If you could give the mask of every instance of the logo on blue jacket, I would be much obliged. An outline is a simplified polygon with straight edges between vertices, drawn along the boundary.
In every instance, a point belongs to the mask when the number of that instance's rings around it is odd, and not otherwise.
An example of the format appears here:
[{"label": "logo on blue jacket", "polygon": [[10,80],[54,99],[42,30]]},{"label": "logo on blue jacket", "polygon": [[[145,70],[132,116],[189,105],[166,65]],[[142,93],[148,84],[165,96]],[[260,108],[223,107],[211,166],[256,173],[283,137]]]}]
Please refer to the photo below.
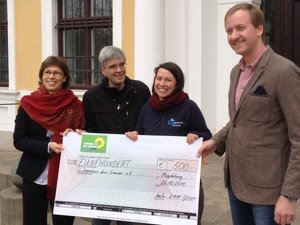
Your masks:
[{"label": "logo on blue jacket", "polygon": [[183,122],[178,122],[174,119],[172,118],[170,119],[169,119],[167,123],[168,123],[169,126],[176,127],[181,127],[183,124]]}]

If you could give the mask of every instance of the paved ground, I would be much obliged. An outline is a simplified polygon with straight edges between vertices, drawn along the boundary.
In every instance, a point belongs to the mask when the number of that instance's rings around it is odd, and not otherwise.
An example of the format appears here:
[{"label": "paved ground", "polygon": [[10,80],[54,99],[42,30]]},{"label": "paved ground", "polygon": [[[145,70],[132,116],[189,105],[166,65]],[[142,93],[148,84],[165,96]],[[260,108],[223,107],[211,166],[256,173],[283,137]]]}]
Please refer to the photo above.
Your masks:
[{"label": "paved ground", "polygon": [[[230,212],[228,204],[227,193],[224,187],[223,178],[223,165],[224,159],[213,155],[208,160],[208,164],[202,166],[202,180],[205,192],[205,204],[203,216],[202,221],[202,225],[232,225],[231,219]],[[9,174],[11,166],[14,162],[17,157],[18,159],[19,152],[14,149],[11,142],[12,137],[10,133],[0,131],[0,174]],[[11,185],[11,180],[3,177],[5,176],[0,176],[0,190],[2,190],[4,185]],[[90,225],[91,223],[87,221],[80,218],[76,218],[74,225]],[[298,204],[298,214],[297,212],[298,221],[292,225],[300,225],[300,201]]]}]

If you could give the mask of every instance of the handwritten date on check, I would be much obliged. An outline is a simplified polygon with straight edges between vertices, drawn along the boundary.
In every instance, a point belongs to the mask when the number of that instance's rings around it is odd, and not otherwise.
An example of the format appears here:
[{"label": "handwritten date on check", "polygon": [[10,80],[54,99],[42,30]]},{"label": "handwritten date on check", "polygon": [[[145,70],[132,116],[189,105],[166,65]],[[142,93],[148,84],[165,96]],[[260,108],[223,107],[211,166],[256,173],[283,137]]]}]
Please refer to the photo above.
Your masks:
[{"label": "handwritten date on check", "polygon": [[197,224],[201,162],[196,156],[196,152],[202,143],[202,139],[191,145],[186,144],[185,137],[161,136],[144,136],[140,135],[138,141],[133,142],[123,135],[105,134],[88,134],[81,136],[71,132],[64,140],[64,150],[61,156],[60,167],[55,205],[55,213],[59,214],[128,221],[144,223],[166,224]]}]

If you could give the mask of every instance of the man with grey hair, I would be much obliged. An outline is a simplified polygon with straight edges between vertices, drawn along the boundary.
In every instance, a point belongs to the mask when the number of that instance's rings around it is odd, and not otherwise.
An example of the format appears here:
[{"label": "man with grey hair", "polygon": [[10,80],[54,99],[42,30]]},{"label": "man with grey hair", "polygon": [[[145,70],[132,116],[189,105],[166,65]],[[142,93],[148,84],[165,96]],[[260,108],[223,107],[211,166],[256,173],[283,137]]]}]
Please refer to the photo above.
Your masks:
[{"label": "man with grey hair", "polygon": [[[126,74],[126,57],[124,53],[120,48],[113,46],[106,46],[100,51],[99,58],[100,68],[104,78],[102,83],[87,91],[83,97],[83,102],[85,110],[86,122],[86,132],[103,133],[123,134],[127,131],[130,131],[135,129],[136,124],[141,107],[147,101],[150,96],[150,90],[143,82],[130,79]],[[111,220],[93,219],[92,224],[95,225],[109,225]],[[117,225],[131,225],[131,222],[117,221]]]}]

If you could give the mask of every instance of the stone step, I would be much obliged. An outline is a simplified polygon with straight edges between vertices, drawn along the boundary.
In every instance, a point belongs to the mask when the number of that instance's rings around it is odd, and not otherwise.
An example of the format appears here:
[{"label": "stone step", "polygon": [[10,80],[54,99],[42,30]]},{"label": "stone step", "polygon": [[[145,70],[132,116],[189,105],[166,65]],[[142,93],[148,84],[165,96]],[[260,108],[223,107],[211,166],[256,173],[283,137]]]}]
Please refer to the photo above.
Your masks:
[{"label": "stone step", "polygon": [[13,184],[10,176],[11,170],[12,167],[16,166],[16,162],[19,158],[21,154],[21,153],[15,150],[13,152],[12,150],[6,151],[2,151],[1,149],[0,154],[0,191],[8,187],[13,186],[15,186]]},{"label": "stone step", "polygon": [[[14,148],[13,143],[12,132],[0,131],[0,225],[22,225],[22,196],[21,192],[13,183],[11,176],[12,170],[16,171],[15,170],[17,165],[16,162],[19,158],[22,153]],[[75,218],[74,225],[91,225],[91,219]],[[51,214],[49,211],[48,224],[52,225]]]},{"label": "stone step", "polygon": [[4,131],[0,131],[0,191],[8,187],[13,186],[13,184],[10,178],[10,174],[11,168],[15,163],[16,160],[20,157],[21,153],[21,152],[16,150],[13,146],[13,133],[11,132]]},{"label": "stone step", "polygon": [[4,131],[0,130],[0,151],[15,151],[15,149],[13,145],[13,132],[8,131]]},{"label": "stone step", "polygon": [[0,214],[0,224],[3,225],[22,225],[22,194],[20,190],[15,186],[12,186],[5,189],[0,192],[0,205],[1,209]]}]

